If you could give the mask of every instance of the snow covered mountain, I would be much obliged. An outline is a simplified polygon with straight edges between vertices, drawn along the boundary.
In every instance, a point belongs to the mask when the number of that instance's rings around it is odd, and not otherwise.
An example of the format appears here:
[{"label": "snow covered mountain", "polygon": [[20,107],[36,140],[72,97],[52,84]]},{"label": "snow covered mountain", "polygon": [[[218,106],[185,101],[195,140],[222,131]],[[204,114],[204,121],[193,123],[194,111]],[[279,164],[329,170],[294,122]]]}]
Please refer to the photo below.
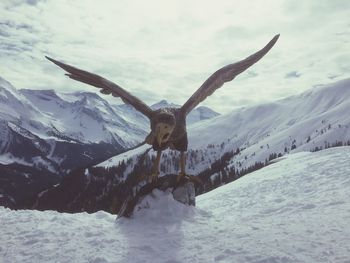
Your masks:
[{"label": "snow covered mountain", "polygon": [[[116,118],[116,114],[113,122],[103,115],[103,110],[112,115],[113,111],[108,112],[108,104],[91,94],[64,94],[64,100],[52,90],[35,91],[27,90],[17,90],[7,81],[0,78],[0,194],[4,195],[0,203],[5,204],[13,204],[21,201],[26,202],[36,197],[37,193],[58,182],[61,176],[70,170],[102,160],[121,152],[125,146],[135,143],[138,139],[138,134],[146,133],[141,129],[127,126],[127,122]],[[116,132],[110,132],[114,126],[119,127],[121,135],[128,134],[127,140],[122,140]],[[130,132],[121,129],[125,126],[129,128]],[[96,103],[95,109],[91,107],[90,103]],[[94,138],[94,134],[101,138]],[[70,95],[71,101],[67,100]]]},{"label": "snow covered mountain", "polygon": [[[266,143],[270,141],[278,141],[280,137],[287,135],[292,137],[292,141],[284,146],[291,148],[294,143],[298,148],[306,143],[315,143],[315,146],[324,146],[324,140],[332,140],[332,134],[334,139],[338,139],[338,135],[342,135],[347,134],[350,117],[348,113],[350,102],[350,79],[346,79],[326,86],[315,87],[304,93],[271,103],[262,104],[238,109],[226,115],[219,117],[212,121],[199,123],[190,129],[191,143],[191,148],[201,148],[210,144],[219,144],[225,141],[221,139],[223,138],[233,141],[230,145],[237,145],[241,144],[248,147],[269,137]],[[292,143],[295,138],[296,142]],[[284,150],[283,146],[280,150]]]},{"label": "snow covered mountain", "polygon": [[[345,80],[328,86],[317,88],[302,94],[271,103],[244,108],[236,110],[231,113],[208,120],[202,121],[189,126],[189,136],[190,148],[187,155],[187,172],[200,178],[203,183],[202,187],[196,187],[196,195],[207,192],[221,185],[235,180],[246,174],[270,164],[273,160],[286,154],[302,151],[316,151],[326,148],[343,145],[350,145],[350,116],[348,112],[350,105],[350,80]],[[125,198],[127,191],[136,191],[138,186],[138,177],[147,175],[151,169],[152,151],[140,162],[140,156],[149,146],[145,145],[139,148],[120,154],[94,166],[83,169],[73,174],[58,186],[47,190],[38,197],[36,208],[42,210],[46,209],[71,212],[84,211],[94,212],[101,209],[115,213]],[[163,153],[160,169],[161,175],[170,174],[177,174],[179,169],[179,153],[168,150]],[[117,205],[113,205],[114,200],[118,200]]]},{"label": "snow covered mountain", "polygon": [[[132,106],[123,104],[111,104],[95,93],[86,92],[63,93],[52,90],[17,90],[8,82],[0,78],[0,119],[9,122],[13,123],[43,139],[56,139],[82,143],[97,143],[102,142],[114,144],[116,143],[125,148],[132,146],[142,141],[149,130],[149,122],[146,117],[135,110]],[[189,124],[218,116],[219,114],[206,107],[198,107],[189,116]],[[162,107],[179,106],[163,100],[151,107],[156,109]]]},{"label": "snow covered mountain", "polygon": [[0,83],[1,91],[1,115],[2,119],[16,123],[23,128],[44,139],[58,139],[83,143],[97,143],[101,142],[110,143],[117,143],[125,147],[132,145],[139,141],[146,133],[142,124],[131,124],[117,113],[109,103],[94,93],[85,92],[65,93],[58,93],[52,90],[16,90],[8,82],[6,86]]},{"label": "snow covered mountain", "polygon": [[[190,149],[202,151],[202,156],[210,156],[211,160],[219,160],[225,153],[239,148],[240,153],[236,155],[229,161],[228,168],[245,169],[257,163],[264,163],[276,157],[290,152],[307,151],[315,151],[339,145],[350,145],[350,78],[326,86],[316,87],[299,95],[274,102],[238,109],[226,115],[204,122],[193,125],[189,132]],[[195,167],[203,165],[209,166],[210,162],[196,162]]]},{"label": "snow covered mountain", "polygon": [[[0,77],[0,194],[11,193],[8,202],[14,202],[10,201],[26,188],[44,189],[53,184],[58,182],[60,176],[64,175],[72,170],[98,163],[131,147],[142,141],[149,132],[149,123],[148,119],[129,105],[121,104],[111,104],[95,93],[85,92],[64,93],[51,90],[30,90],[26,89],[18,90],[5,80]],[[193,111],[191,118],[191,123],[219,115],[209,109],[203,112],[202,107]],[[153,107],[161,106],[164,100]],[[45,180],[41,177],[51,177]]]},{"label": "snow covered mountain", "polygon": [[[292,152],[305,151],[315,151],[335,146],[350,144],[350,78],[326,86],[316,87],[299,95],[290,97],[274,102],[237,109],[228,114],[222,115],[212,119],[199,122],[189,126],[188,132],[189,138],[189,146],[187,166],[187,171],[191,174],[199,174],[203,173],[215,177],[230,177],[234,178],[254,167],[263,166],[276,157]],[[125,169],[126,173],[131,171],[133,166],[137,163],[136,156],[146,149],[141,148],[128,153],[124,153],[98,165],[98,167],[110,167],[124,161],[130,164],[130,168]],[[162,162],[170,164],[161,167],[162,173],[177,173],[178,161],[176,154],[169,151],[164,154]]]},{"label": "snow covered mountain", "polygon": [[297,262],[331,262],[342,263],[350,261],[350,229],[348,225],[350,217],[350,187],[349,172],[350,147],[339,147],[311,153],[303,152],[289,155],[275,163],[210,192],[197,197],[197,207],[188,207],[173,200],[171,194],[155,190],[148,200],[148,208],[136,212],[134,218],[115,221],[115,216],[105,212],[71,214],[59,213],[51,211],[42,212],[27,210],[14,211],[0,207],[0,259],[4,262],[100,262],[243,262],[251,263],[274,262],[292,263]]}]

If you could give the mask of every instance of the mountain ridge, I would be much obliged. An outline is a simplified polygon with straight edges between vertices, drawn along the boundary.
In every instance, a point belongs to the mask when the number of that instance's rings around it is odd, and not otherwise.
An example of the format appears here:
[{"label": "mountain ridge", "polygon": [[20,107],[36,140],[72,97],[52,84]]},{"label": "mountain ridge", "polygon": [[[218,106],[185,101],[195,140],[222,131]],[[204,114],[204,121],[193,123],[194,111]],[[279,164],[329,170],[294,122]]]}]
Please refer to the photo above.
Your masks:
[{"label": "mountain ridge", "polygon": [[[0,124],[1,128],[0,133],[0,157],[0,179],[3,183],[0,187],[0,194],[16,196],[16,185],[21,189],[17,191],[22,191],[22,186],[30,183],[38,189],[44,190],[47,185],[36,180],[36,174],[56,174],[54,182],[57,183],[57,177],[65,176],[76,169],[98,163],[130,148],[141,142],[149,132],[149,120],[130,105],[122,104],[112,104],[95,93],[83,91],[65,92],[58,92],[52,89],[37,90],[25,89],[17,89],[4,79],[0,77]],[[201,121],[201,117],[194,117],[192,121]],[[216,113],[212,112],[211,116],[216,117]]]},{"label": "mountain ridge", "polygon": [[[201,186],[196,187],[196,196],[205,193],[263,167],[271,164],[285,155],[302,151],[315,151],[338,146],[350,145],[350,117],[348,113],[350,106],[350,79],[327,86],[322,89],[317,89],[295,96],[271,103],[245,107],[215,118],[188,126],[189,146],[187,153],[186,170],[188,174],[197,176],[202,182]],[[86,211],[93,212],[101,209],[106,211],[115,213],[126,197],[125,194],[131,191],[136,193],[142,182],[138,179],[150,174],[154,157],[153,150],[143,155],[150,146],[146,145],[115,156],[101,163],[86,168],[73,174],[70,179],[79,182],[79,186],[72,187],[69,181],[61,183],[58,187],[49,189],[43,193],[37,201],[37,209],[61,209],[58,211]],[[171,150],[163,151],[160,168],[160,176],[171,174],[177,174],[179,170],[179,153]],[[71,199],[61,195],[67,192],[72,193]],[[58,206],[52,201],[63,200]]]},{"label": "mountain ridge", "polygon": [[[211,170],[214,163],[226,158],[227,163],[222,171],[212,173],[221,178],[226,169],[237,171],[246,169],[259,163],[264,165],[274,156],[283,155],[290,152],[318,150],[341,144],[348,145],[350,138],[350,116],[348,112],[350,105],[350,78],[335,83],[312,89],[303,93],[279,100],[275,102],[240,108],[212,119],[193,124],[188,128],[189,144],[188,158],[186,170],[191,174],[198,174],[206,170]],[[119,156],[114,157],[96,166],[98,167],[112,167],[123,161],[135,164],[138,155],[144,151],[142,147],[140,150],[134,150],[132,154],[125,153]],[[177,159],[173,160],[171,151],[165,151],[163,162],[168,163],[168,167],[162,167],[161,174],[177,173]],[[132,170],[133,164],[126,171]]]}]

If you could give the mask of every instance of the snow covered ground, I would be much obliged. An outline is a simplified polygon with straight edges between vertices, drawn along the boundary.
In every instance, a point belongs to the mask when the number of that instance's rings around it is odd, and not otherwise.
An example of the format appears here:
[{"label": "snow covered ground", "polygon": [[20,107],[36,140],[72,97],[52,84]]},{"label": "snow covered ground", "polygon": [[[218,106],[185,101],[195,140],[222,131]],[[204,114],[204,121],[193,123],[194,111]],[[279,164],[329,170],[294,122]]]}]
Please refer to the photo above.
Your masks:
[{"label": "snow covered ground", "polygon": [[0,207],[0,262],[173,262],[265,262],[350,262],[350,147],[339,147],[313,153],[303,152],[290,155],[275,163],[197,198],[197,207],[188,207],[174,201],[169,193],[156,191],[144,201],[150,208],[137,211],[133,219],[122,219],[115,222],[115,216],[104,212],[98,212],[94,214],[61,214],[56,212],[20,211],[13,211]]}]

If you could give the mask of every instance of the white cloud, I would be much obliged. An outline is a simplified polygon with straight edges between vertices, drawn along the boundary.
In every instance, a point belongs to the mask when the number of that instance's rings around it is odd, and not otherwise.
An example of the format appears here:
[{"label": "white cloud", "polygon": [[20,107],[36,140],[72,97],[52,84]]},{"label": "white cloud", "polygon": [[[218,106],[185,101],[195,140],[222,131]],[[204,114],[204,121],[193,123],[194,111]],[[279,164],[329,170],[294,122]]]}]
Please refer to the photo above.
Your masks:
[{"label": "white cloud", "polygon": [[[228,111],[235,107],[247,104],[271,100],[300,92],[314,85],[325,83],[350,76],[350,63],[349,46],[350,24],[348,17],[349,1],[335,1],[329,0],[296,2],[291,0],[279,1],[275,0],[261,1],[207,1],[117,0],[106,0],[97,2],[92,0],[52,0],[40,1],[36,0],[18,1],[3,0],[0,4],[0,75],[10,81],[18,88],[53,88],[62,90],[79,89],[95,90],[66,78],[61,70],[43,58],[45,54],[76,66],[102,75],[114,81],[149,103],[153,103],[164,98],[179,104],[183,103],[205,80],[212,73],[220,67],[244,58],[262,47],[277,33],[282,33],[279,41],[267,56],[232,82],[227,84],[203,103],[220,112]],[[286,78],[292,72],[298,73],[298,77]]]}]

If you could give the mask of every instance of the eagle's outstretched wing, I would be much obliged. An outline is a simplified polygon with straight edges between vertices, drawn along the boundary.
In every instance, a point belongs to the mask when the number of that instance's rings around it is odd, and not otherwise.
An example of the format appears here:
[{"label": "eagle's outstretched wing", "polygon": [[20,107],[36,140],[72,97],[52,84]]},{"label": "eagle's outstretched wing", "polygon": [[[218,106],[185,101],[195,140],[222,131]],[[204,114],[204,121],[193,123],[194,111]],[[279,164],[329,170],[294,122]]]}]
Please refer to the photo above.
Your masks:
[{"label": "eagle's outstretched wing", "polygon": [[221,87],[224,83],[232,80],[238,75],[247,69],[262,58],[274,45],[279,37],[279,33],[263,48],[259,51],[250,56],[245,59],[233,64],[230,64],[218,70],[209,77],[202,85],[187,101],[182,107],[182,112],[186,115],[197,106],[200,102],[204,101],[207,97],[214,93],[214,91]]},{"label": "eagle's outstretched wing", "polygon": [[139,111],[149,118],[152,118],[153,110],[138,98],[132,95],[128,92],[116,84],[98,75],[85,71],[63,63],[46,56],[46,58],[68,72],[66,75],[72,79],[94,86],[101,89],[100,92],[104,94],[111,94],[116,97],[120,97],[125,103],[132,105],[135,109]]}]

